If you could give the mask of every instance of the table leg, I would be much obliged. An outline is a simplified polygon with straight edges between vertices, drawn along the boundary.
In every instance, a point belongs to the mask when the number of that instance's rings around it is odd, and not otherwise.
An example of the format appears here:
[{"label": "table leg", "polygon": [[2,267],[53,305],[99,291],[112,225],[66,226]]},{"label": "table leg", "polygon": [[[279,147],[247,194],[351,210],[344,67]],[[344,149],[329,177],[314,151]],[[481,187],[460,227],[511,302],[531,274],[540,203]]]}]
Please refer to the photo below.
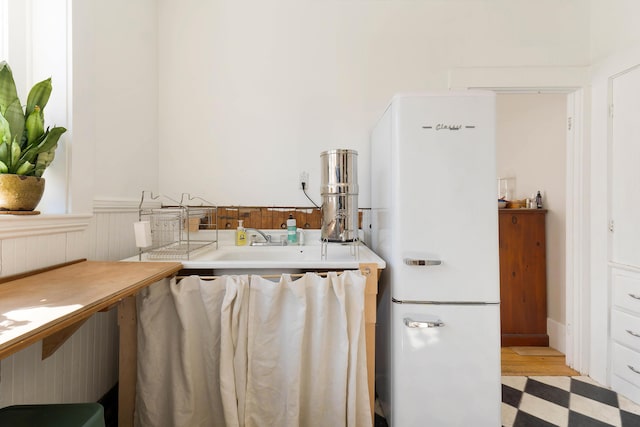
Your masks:
[{"label": "table leg", "polygon": [[118,310],[119,337],[119,366],[118,423],[118,427],[132,427],[134,423],[135,396],[137,371],[137,328],[136,299],[135,295],[126,298],[119,303]]},{"label": "table leg", "polygon": [[369,391],[371,414],[375,423],[375,344],[376,312],[377,308],[376,305],[378,286],[378,272],[376,264],[360,264],[360,269],[366,277],[365,300],[365,331],[366,341],[367,367]]}]

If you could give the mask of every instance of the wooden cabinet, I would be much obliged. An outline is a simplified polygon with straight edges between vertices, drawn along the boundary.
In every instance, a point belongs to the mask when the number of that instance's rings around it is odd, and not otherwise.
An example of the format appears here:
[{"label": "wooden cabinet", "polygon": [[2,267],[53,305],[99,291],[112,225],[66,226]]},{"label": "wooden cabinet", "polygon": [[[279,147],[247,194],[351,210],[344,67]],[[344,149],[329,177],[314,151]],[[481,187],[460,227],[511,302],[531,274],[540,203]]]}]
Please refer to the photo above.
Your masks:
[{"label": "wooden cabinet", "polygon": [[526,209],[500,209],[499,214],[500,293],[501,299],[501,346],[548,346],[549,340],[547,329],[545,222],[546,210]]}]

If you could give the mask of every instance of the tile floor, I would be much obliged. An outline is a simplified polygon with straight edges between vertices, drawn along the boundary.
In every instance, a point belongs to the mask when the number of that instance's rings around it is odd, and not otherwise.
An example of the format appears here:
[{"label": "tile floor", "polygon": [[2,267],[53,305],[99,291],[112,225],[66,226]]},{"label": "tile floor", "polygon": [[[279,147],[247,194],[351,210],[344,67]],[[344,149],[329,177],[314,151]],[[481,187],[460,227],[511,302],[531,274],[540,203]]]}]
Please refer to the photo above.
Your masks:
[{"label": "tile floor", "polygon": [[385,417],[380,404],[376,395],[376,398],[374,410],[375,417],[374,418],[374,426],[372,427],[388,427],[388,424]]},{"label": "tile floor", "polygon": [[627,399],[600,385],[587,376],[568,377],[564,376],[502,376],[502,426],[507,427],[545,427],[549,426],[572,427],[627,427],[640,426],[640,407]]},{"label": "tile floor", "polygon": [[[566,376],[502,376],[502,427],[640,427],[640,406],[597,383],[587,376],[570,377]],[[388,427],[380,408],[376,403],[376,414],[374,427]]]}]

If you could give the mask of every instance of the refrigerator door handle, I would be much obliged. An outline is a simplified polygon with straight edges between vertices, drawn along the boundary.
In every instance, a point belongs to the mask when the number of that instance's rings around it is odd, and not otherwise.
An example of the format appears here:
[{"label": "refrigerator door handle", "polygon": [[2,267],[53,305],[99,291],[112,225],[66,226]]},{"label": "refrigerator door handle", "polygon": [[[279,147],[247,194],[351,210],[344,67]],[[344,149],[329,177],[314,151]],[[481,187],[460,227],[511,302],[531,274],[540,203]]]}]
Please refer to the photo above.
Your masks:
[{"label": "refrigerator door handle", "polygon": [[443,261],[439,260],[432,260],[420,259],[404,258],[404,262],[406,265],[415,266],[428,266],[441,265]]},{"label": "refrigerator door handle", "polygon": [[426,328],[443,327],[446,325],[440,319],[432,320],[414,320],[408,317],[405,317],[404,320],[405,325],[410,328]]}]

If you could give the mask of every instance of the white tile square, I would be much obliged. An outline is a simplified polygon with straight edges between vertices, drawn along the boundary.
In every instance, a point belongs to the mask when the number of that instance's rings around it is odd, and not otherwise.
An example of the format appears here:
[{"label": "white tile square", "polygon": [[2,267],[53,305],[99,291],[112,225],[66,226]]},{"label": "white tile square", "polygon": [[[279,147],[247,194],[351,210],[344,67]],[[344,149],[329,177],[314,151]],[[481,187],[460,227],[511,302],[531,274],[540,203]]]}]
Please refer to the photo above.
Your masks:
[{"label": "white tile square", "polygon": [[377,398],[375,401],[374,410],[375,414],[377,414],[383,417],[384,417],[384,411],[383,413],[382,407],[379,400]]},{"label": "white tile square", "polygon": [[637,415],[640,415],[640,406],[623,396],[619,394],[618,395],[619,405],[620,409]]},{"label": "white tile square", "polygon": [[502,403],[501,406],[501,425],[505,427],[513,427],[515,420],[518,410],[508,404]]},{"label": "white tile square", "polygon": [[519,409],[529,414],[561,427],[567,427],[569,411],[568,409],[526,393],[523,394]]},{"label": "white tile square", "polygon": [[616,427],[621,427],[620,411],[616,408],[577,394],[571,394],[570,399],[570,409]]},{"label": "white tile square", "polygon": [[526,385],[527,377],[521,376],[502,376],[501,379],[502,384],[504,384],[515,389],[522,391],[524,391],[525,385]]}]

